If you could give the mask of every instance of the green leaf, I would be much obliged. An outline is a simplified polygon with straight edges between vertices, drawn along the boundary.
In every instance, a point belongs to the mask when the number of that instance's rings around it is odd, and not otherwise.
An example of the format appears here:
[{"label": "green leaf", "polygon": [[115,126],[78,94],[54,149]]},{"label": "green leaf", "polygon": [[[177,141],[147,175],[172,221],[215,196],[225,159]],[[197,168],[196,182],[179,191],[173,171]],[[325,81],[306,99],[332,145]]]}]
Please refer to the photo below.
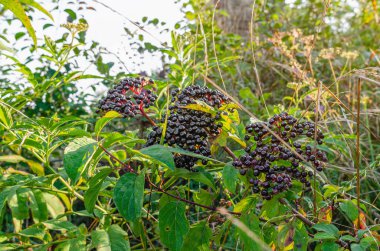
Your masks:
[{"label": "green leaf", "polygon": [[15,51],[13,49],[7,46],[1,41],[0,42],[0,51],[3,50],[5,50],[12,53]]},{"label": "green leaf", "polygon": [[130,244],[129,244],[127,232],[124,231],[120,226],[116,225],[111,225],[107,231],[103,230],[99,230],[93,231],[91,235],[92,239],[92,247],[96,248],[97,251],[129,251],[130,249]]},{"label": "green leaf", "polygon": [[186,205],[182,202],[178,201],[174,201],[167,203],[164,207],[160,209],[159,214],[159,219],[160,239],[163,244],[173,251],[177,251],[181,250],[184,240],[185,236],[189,230],[189,224],[185,214]]},{"label": "green leaf", "polygon": [[11,113],[11,109],[10,109],[4,105],[0,104],[0,123],[4,128],[9,129],[13,126],[13,119]]},{"label": "green leaf", "polygon": [[88,212],[92,213],[95,207],[96,201],[102,185],[106,177],[112,172],[112,168],[106,168],[104,169],[103,169],[93,177],[90,179],[89,183],[89,187],[87,191],[85,192],[84,197],[84,201],[85,207]]},{"label": "green leaf", "polygon": [[128,235],[120,226],[116,225],[111,225],[107,231],[109,238],[109,239],[111,246],[111,250],[114,251],[120,251],[118,250],[129,251],[130,249],[130,245],[128,239]]},{"label": "green leaf", "polygon": [[366,247],[362,247],[360,244],[351,244],[350,248],[351,246],[351,251],[366,251]]},{"label": "green leaf", "polygon": [[265,216],[270,219],[283,214],[286,210],[286,207],[277,200],[279,199],[275,197],[270,200],[263,203],[263,207],[261,211],[262,211],[263,216]]},{"label": "green leaf", "polygon": [[112,251],[111,249],[109,240],[108,235],[106,231],[102,229],[94,231],[91,234],[92,243],[92,247],[95,248],[96,248],[97,251]]},{"label": "green leaf", "polygon": [[253,196],[248,196],[243,199],[236,204],[233,211],[236,212],[244,212],[254,207],[255,207],[256,203],[256,198],[253,194]]},{"label": "green leaf", "polygon": [[2,225],[4,213],[8,195],[12,190],[13,189],[7,188],[3,189],[2,187],[0,194],[0,225]]},{"label": "green leaf", "polygon": [[320,232],[319,232],[315,234],[314,237],[315,240],[335,240],[336,238],[335,236],[330,233]]},{"label": "green leaf", "polygon": [[68,221],[62,221],[57,219],[53,219],[51,220],[50,220],[42,222],[42,223],[46,228],[50,230],[63,231],[69,231],[77,229],[77,226],[76,226],[72,223]]},{"label": "green leaf", "polygon": [[[259,224],[259,220],[258,216],[253,213],[249,213],[251,214],[246,214],[241,217],[240,220],[245,225],[254,233],[261,239],[262,239],[261,232]],[[244,250],[262,250],[260,244],[251,239],[244,230],[238,227],[236,230],[240,237],[244,246]]]},{"label": "green leaf", "polygon": [[236,190],[236,186],[238,179],[238,170],[231,165],[228,164],[224,166],[223,171],[223,178],[225,187],[231,192],[234,193]]},{"label": "green leaf", "polygon": [[171,152],[164,146],[160,145],[153,145],[146,148],[141,149],[140,151],[141,153],[149,156],[154,159],[163,164],[172,170],[173,170],[175,169],[175,165],[173,156]]},{"label": "green leaf", "polygon": [[80,138],[77,138],[68,144],[64,151],[64,157],[63,161],[66,172],[73,183],[76,183],[88,164],[95,150],[96,146],[96,141],[91,138],[84,137]]},{"label": "green leaf", "polygon": [[[57,196],[47,193],[43,193],[43,196],[47,204],[47,208],[49,213],[52,217],[52,218],[56,218],[56,217],[65,213],[65,208],[63,204]],[[63,220],[67,218],[65,217],[60,218]]]},{"label": "green leaf", "polygon": [[350,235],[342,235],[340,239],[344,241],[356,242],[358,241],[357,238],[354,237]]},{"label": "green leaf", "polygon": [[[178,148],[169,147],[161,145],[153,145],[146,148],[141,149],[141,153],[149,156],[149,154],[146,154],[145,151],[148,151],[149,153],[153,152],[154,155],[160,155],[158,154],[161,150],[162,151],[166,154],[168,154],[168,152],[173,153],[181,154],[207,160],[218,163],[223,163],[223,162],[198,154]],[[157,159],[154,160],[156,160],[160,163],[161,163],[167,166],[172,170],[174,170],[174,167],[172,168],[169,167],[168,164],[162,162]],[[173,161],[173,167],[174,165],[174,159]],[[152,156],[151,156],[152,158],[154,157]],[[172,161],[170,160],[169,160],[170,162]],[[170,165],[172,164],[170,163],[169,163]]]},{"label": "green leaf", "polygon": [[189,179],[200,182],[216,190],[216,189],[213,178],[209,173],[200,171],[198,172],[192,172],[186,169],[182,168],[177,168],[173,171],[175,172],[167,172],[168,177],[169,176],[172,176],[178,178],[182,178]]},{"label": "green leaf", "polygon": [[113,196],[117,209],[124,218],[129,221],[133,221],[141,217],[143,203],[144,193],[144,185],[145,177],[144,179],[145,174],[143,173],[139,175],[132,173],[126,173],[119,179],[115,186]]},{"label": "green leaf", "polygon": [[323,242],[321,246],[321,251],[338,251],[339,249],[339,245],[336,243],[332,241],[327,241],[329,242]]},{"label": "green leaf", "polygon": [[339,237],[339,229],[335,226],[332,224],[319,223],[314,225],[313,224],[313,228],[318,231],[326,233],[336,238]]},{"label": "green leaf", "polygon": [[357,219],[359,214],[357,208],[357,206],[350,200],[346,200],[346,201],[339,203],[340,209],[348,216],[351,221],[353,221]]},{"label": "green leaf", "polygon": [[25,229],[19,232],[19,235],[27,237],[31,237],[36,238],[42,240],[44,239],[45,235],[46,234],[44,229],[42,229],[35,227],[32,226],[32,227]]},{"label": "green leaf", "polygon": [[73,10],[69,9],[65,9],[64,11],[69,14],[69,15],[72,20],[76,20],[77,19],[77,15],[76,14]]},{"label": "green leaf", "polygon": [[207,190],[201,189],[200,188],[199,192],[195,192],[193,196],[193,198],[194,202],[208,206],[212,206],[214,200],[215,194],[214,194]]},{"label": "green leaf", "polygon": [[308,246],[308,241],[309,237],[306,228],[302,222],[300,222],[295,226],[294,243],[294,251],[306,251]]},{"label": "green leaf", "polygon": [[115,118],[122,117],[118,112],[114,111],[109,111],[100,119],[96,122],[94,131],[96,136],[97,137],[98,137],[102,130],[106,125],[108,123]]},{"label": "green leaf", "polygon": [[43,13],[47,16],[53,21],[54,21],[53,17],[50,13],[50,12],[43,8],[40,4],[33,0],[20,0],[21,3],[28,5],[38,10]]},{"label": "green leaf", "polygon": [[210,250],[209,245],[210,239],[212,236],[212,231],[209,227],[207,221],[201,221],[191,226],[189,231],[185,238],[183,246],[181,250],[184,251],[203,251]]},{"label": "green leaf", "polygon": [[30,206],[34,222],[38,223],[44,221],[48,219],[48,210],[46,202],[42,192],[41,191],[37,189],[33,189],[30,193]]},{"label": "green leaf", "polygon": [[28,201],[28,194],[30,190],[29,188],[19,188],[16,190],[11,191],[8,195],[8,205],[11,210],[12,214],[12,217],[18,220],[23,220],[29,218]]}]

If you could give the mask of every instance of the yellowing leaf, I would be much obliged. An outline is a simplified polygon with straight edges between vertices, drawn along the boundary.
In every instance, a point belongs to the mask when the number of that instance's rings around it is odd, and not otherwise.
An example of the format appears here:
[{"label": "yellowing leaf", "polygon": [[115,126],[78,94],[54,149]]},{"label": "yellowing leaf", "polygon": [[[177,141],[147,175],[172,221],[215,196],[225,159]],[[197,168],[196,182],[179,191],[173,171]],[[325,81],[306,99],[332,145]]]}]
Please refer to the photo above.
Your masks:
[{"label": "yellowing leaf", "polygon": [[244,140],[242,140],[236,135],[229,132],[228,135],[228,137],[232,139],[236,142],[239,143],[244,149],[246,146],[246,144]]},{"label": "yellowing leaf", "polygon": [[284,249],[283,249],[284,251],[293,250],[294,246],[294,240],[295,228],[292,226],[291,226],[288,231],[286,235],[285,234],[284,245]]},{"label": "yellowing leaf", "polygon": [[39,176],[43,176],[45,174],[44,171],[44,167],[39,163],[31,160],[27,160],[26,162],[32,171]]},{"label": "yellowing leaf", "polygon": [[4,5],[5,8],[10,10],[23,24],[27,30],[29,34],[32,38],[35,45],[37,44],[37,40],[34,29],[33,28],[30,22],[30,20],[26,14],[24,9],[19,0],[0,0],[0,4]]},{"label": "yellowing leaf", "polygon": [[320,222],[329,224],[330,222],[331,224],[332,218],[332,211],[331,206],[327,206],[329,207],[321,208],[318,214],[319,215],[318,219],[319,217]]},{"label": "yellowing leaf", "polygon": [[359,225],[361,230],[365,230],[367,228],[366,223],[366,218],[363,212],[361,212],[360,211],[359,216],[355,221],[354,219],[353,223],[355,227],[355,229],[356,229],[358,225],[358,221],[360,218],[360,225]]},{"label": "yellowing leaf", "polygon": [[207,113],[209,113],[215,115],[216,113],[216,112],[213,107],[210,106],[204,102],[196,100],[196,104],[190,104],[183,107],[183,108],[195,110],[200,111]]}]

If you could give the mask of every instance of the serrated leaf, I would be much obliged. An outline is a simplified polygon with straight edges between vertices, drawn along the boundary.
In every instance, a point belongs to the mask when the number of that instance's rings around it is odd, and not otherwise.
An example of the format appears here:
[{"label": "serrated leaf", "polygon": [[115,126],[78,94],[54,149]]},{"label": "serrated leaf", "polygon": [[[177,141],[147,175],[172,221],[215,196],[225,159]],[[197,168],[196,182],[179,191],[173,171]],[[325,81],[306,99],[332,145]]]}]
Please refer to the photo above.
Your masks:
[{"label": "serrated leaf", "polygon": [[83,137],[81,138],[77,138],[68,144],[64,151],[64,157],[63,161],[65,170],[72,182],[76,183],[90,161],[92,156],[95,151],[96,145],[96,141],[90,138]]},{"label": "serrated leaf", "polygon": [[119,179],[115,186],[113,196],[117,209],[124,218],[129,221],[134,221],[141,217],[143,203],[144,193],[144,184],[145,182],[144,173],[138,175],[134,173],[126,173]]},{"label": "serrated leaf", "polygon": [[210,250],[209,245],[210,238],[212,237],[212,231],[208,225],[209,224],[205,221],[201,221],[191,226],[190,229],[185,238],[183,246],[181,250],[184,251],[205,251]]},{"label": "serrated leaf", "polygon": [[185,236],[189,230],[189,224],[185,214],[186,205],[182,202],[178,201],[174,201],[167,203],[164,207],[160,209],[159,214],[159,219],[160,239],[162,243],[166,246],[172,251],[177,251],[181,250],[184,240]]},{"label": "serrated leaf", "polygon": [[231,192],[234,193],[236,190],[236,186],[238,179],[238,170],[231,165],[227,164],[223,169],[223,179],[225,187]]},{"label": "serrated leaf", "polygon": [[88,184],[89,187],[87,191],[85,192],[84,197],[84,201],[85,207],[88,212],[92,213],[95,207],[96,202],[99,192],[106,177],[112,172],[112,168],[106,168],[104,169],[103,169],[93,177],[90,180]]}]

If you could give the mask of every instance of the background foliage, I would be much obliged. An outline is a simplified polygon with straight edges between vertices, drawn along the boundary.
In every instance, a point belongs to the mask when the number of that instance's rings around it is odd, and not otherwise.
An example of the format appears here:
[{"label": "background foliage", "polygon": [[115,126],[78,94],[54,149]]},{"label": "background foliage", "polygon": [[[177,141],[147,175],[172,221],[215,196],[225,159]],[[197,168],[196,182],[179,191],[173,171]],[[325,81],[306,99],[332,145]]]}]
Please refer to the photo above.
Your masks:
[{"label": "background foliage", "polygon": [[[150,118],[159,119],[164,114],[169,87],[184,88],[192,84],[205,85],[223,90],[241,103],[240,119],[245,126],[251,121],[264,120],[284,110],[293,115],[316,120],[326,136],[324,148],[330,161],[324,171],[327,180],[318,182],[316,194],[297,191],[266,201],[249,192],[242,176],[231,166],[231,158],[221,149],[227,144],[238,157],[243,152],[239,143],[244,137],[244,126],[240,126],[232,137],[226,137],[215,144],[213,165],[201,166],[198,173],[172,166],[172,151],[163,146],[141,149],[150,127],[144,116],[126,120],[111,112],[102,118],[95,113],[99,98],[92,93],[79,91],[77,86],[82,81],[91,79],[94,90],[100,86],[110,87],[128,74],[115,66],[121,62],[105,62],[103,58],[108,52],[97,43],[86,39],[87,22],[80,9],[91,7],[87,2],[76,2],[66,11],[69,24],[63,24],[61,37],[54,39],[47,35],[53,17],[36,1],[0,1],[0,19],[10,25],[20,19],[24,27],[16,32],[4,28],[0,36],[0,136],[0,250],[65,250],[151,250],[167,248],[173,250],[378,250],[379,228],[380,105],[379,47],[379,12],[376,1],[256,1],[248,3],[249,8],[242,8],[240,14],[245,16],[236,29],[232,12],[237,11],[224,1],[189,0],[181,2],[184,16],[171,30],[167,30],[156,17],[143,17],[136,28],[137,32],[126,30],[137,56],[151,53],[162,59],[162,69],[152,74],[160,98],[149,111]],[[150,28],[171,33],[171,44],[149,43],[143,40]],[[32,24],[37,11],[46,14],[45,37],[36,37]],[[96,73],[88,74],[78,63],[83,61],[96,68]],[[28,57],[21,59],[14,55],[15,50],[23,51]],[[137,173],[128,172],[124,163],[133,166]],[[360,195],[355,190],[359,178]],[[356,206],[360,199],[360,211]]]}]

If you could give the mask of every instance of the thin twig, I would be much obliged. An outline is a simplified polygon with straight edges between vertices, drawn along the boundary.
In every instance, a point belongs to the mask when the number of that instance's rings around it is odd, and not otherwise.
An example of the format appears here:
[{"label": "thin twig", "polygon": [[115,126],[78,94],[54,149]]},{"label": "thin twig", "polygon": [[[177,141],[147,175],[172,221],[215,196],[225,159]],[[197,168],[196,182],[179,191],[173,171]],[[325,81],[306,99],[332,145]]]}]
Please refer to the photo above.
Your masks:
[{"label": "thin twig", "polygon": [[355,158],[356,178],[356,186],[357,202],[357,206],[359,214],[358,218],[357,227],[358,231],[360,228],[360,106],[361,86],[361,80],[359,77],[357,85],[357,112],[356,139],[356,153]]},{"label": "thin twig", "polygon": [[238,159],[237,157],[232,151],[229,147],[225,146],[223,146],[224,151],[232,158],[235,160]]},{"label": "thin twig", "polygon": [[156,124],[145,112],[143,108],[141,109],[140,110],[141,114],[148,120],[151,125],[156,126]]},{"label": "thin twig", "polygon": [[[314,127],[314,149],[315,153],[317,150],[316,141],[317,143],[318,132],[318,128],[317,130],[318,124],[319,112],[320,100],[321,88],[321,84],[322,83],[318,82],[317,96],[316,101],[316,107]],[[313,173],[314,171],[313,180],[313,209],[314,217],[316,217],[318,221],[317,210],[317,201],[316,182],[316,167],[314,167]]]}]

